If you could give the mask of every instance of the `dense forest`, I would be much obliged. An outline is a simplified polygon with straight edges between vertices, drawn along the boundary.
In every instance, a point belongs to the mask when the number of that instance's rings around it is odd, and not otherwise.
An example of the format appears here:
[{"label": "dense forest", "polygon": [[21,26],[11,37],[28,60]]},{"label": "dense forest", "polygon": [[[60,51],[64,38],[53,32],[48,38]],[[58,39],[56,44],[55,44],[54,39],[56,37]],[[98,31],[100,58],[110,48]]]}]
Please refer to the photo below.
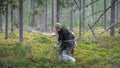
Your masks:
[{"label": "dense forest", "polygon": [[[120,0],[0,0],[0,53],[0,68],[42,68],[40,67],[47,68],[119,68],[120,66],[120,13]],[[68,62],[57,62],[55,57],[56,53],[53,48],[53,47],[56,42],[55,32],[54,25],[57,23],[61,23],[63,27],[67,29],[72,32],[74,32],[76,36],[77,46],[75,50],[75,54],[70,56],[74,56],[76,60],[76,64],[72,64]]]}]

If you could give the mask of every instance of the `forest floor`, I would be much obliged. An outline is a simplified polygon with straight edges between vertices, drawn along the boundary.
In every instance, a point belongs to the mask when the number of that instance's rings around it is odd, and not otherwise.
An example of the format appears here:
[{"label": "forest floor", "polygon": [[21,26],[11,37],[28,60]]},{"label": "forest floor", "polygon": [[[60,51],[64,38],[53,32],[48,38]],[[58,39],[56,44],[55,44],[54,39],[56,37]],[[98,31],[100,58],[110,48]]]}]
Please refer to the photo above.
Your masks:
[{"label": "forest floor", "polygon": [[[13,33],[9,33],[9,37],[6,41],[4,38],[4,33],[0,33],[0,68],[36,68],[120,68],[120,34],[116,33],[114,37],[110,37],[108,32],[107,32],[103,34],[99,37],[91,40],[85,41],[83,40],[85,39],[79,39],[81,40],[77,41],[77,48],[75,48],[75,51],[73,55],[70,55],[76,59],[76,62],[73,64],[69,62],[58,62],[56,57],[56,53],[54,49],[55,41],[56,40],[55,37],[51,37],[44,35],[40,33],[28,32],[24,32],[24,42],[22,43],[18,42],[18,32],[16,31]],[[85,33],[83,36],[84,38],[89,36],[89,33]]]}]

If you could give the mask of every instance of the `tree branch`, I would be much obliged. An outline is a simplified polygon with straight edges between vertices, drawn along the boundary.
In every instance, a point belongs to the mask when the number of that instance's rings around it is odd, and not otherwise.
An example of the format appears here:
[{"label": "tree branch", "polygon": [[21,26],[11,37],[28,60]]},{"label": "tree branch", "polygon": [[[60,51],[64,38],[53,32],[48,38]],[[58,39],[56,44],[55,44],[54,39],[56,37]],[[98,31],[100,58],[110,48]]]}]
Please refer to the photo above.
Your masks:
[{"label": "tree branch", "polygon": [[120,58],[120,53],[116,55],[109,58],[109,59],[107,60],[112,61],[112,59],[116,58]]},{"label": "tree branch", "polygon": [[[77,6],[77,9],[78,7],[80,11],[80,8],[76,1],[77,0],[74,0],[74,1]],[[74,11],[74,10],[73,9],[73,11]]]},{"label": "tree branch", "polygon": [[111,27],[116,25],[120,23],[120,17],[117,22],[118,23],[114,23],[112,24],[106,29],[102,32],[98,34],[93,36],[86,39],[86,41],[89,40],[93,39],[99,36],[111,28]]},{"label": "tree branch", "polygon": [[117,0],[115,1],[104,11],[94,23],[90,28],[92,28],[100,19],[110,8],[114,5]]},{"label": "tree branch", "polygon": [[91,16],[104,11],[105,10],[101,10],[96,12],[92,14],[89,14],[91,15],[84,17],[86,18],[80,19],[83,20]]},{"label": "tree branch", "polygon": [[94,3],[98,2],[99,0],[94,1],[82,7],[79,7],[79,6],[76,1],[77,0],[74,0],[74,1],[77,6],[78,7],[75,7],[74,11],[73,9],[74,13],[78,8],[79,10],[89,6]]}]

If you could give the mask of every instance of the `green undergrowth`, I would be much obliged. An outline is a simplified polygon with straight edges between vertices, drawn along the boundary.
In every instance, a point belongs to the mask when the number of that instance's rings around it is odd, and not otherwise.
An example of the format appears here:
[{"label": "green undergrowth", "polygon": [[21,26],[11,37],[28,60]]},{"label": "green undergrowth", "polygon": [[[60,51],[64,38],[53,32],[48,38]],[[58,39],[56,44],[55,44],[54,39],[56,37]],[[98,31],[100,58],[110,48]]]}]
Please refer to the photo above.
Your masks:
[{"label": "green undergrowth", "polygon": [[[118,58],[120,55],[120,42],[119,44],[120,39],[120,35],[118,34],[117,33],[115,37],[111,37],[106,33],[95,39],[87,41],[82,40],[78,41],[77,42],[77,48],[75,48],[75,50],[74,55],[70,55],[73,56],[76,60],[77,61],[73,64],[69,62],[58,62],[58,60],[56,57],[57,53],[54,49],[55,39],[54,37],[49,37],[45,35],[38,33],[32,33],[24,32],[24,42],[22,43],[18,42],[18,32],[13,32],[15,33],[9,33],[9,36],[7,40],[4,39],[4,33],[0,33],[0,63],[1,67],[7,68],[5,67],[20,68],[110,68],[116,66],[118,66],[120,63],[120,59]],[[85,37],[90,35],[87,33],[83,35],[85,36]]]}]

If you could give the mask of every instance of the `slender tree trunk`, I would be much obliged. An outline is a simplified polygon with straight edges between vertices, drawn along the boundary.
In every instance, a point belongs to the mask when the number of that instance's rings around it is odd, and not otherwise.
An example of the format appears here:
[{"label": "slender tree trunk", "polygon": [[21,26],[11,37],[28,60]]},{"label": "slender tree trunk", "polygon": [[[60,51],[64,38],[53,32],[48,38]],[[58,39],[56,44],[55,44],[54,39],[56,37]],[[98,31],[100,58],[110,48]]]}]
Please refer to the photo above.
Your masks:
[{"label": "slender tree trunk", "polygon": [[73,8],[71,6],[70,11],[70,30],[72,33],[73,29]]},{"label": "slender tree trunk", "polygon": [[56,19],[57,23],[60,23],[60,0],[57,0],[57,1],[56,5],[57,3],[56,7],[57,5],[56,12]]},{"label": "slender tree trunk", "polygon": [[[112,3],[116,0],[111,0],[111,4],[113,4],[111,8],[111,24],[115,23],[115,4]],[[114,36],[114,27],[113,25],[110,29],[110,35],[113,36]]]},{"label": "slender tree trunk", "polygon": [[2,32],[2,13],[0,9],[0,32]]},{"label": "slender tree trunk", "polygon": [[[106,12],[104,15],[104,31],[106,28]],[[106,11],[106,0],[104,0],[104,11]]]},{"label": "slender tree trunk", "polygon": [[23,42],[23,0],[19,0],[19,41],[22,42]]},{"label": "slender tree trunk", "polygon": [[106,9],[105,11],[101,13],[97,20],[95,21],[93,25],[90,26],[90,28],[94,27],[100,19],[104,14],[105,13],[115,4],[116,0],[107,8]]},{"label": "slender tree trunk", "polygon": [[47,0],[45,0],[46,2],[46,11],[45,22],[45,29],[47,32]]},{"label": "slender tree trunk", "polygon": [[34,27],[35,27],[35,13],[34,15],[35,9],[35,0],[31,0],[31,4],[32,16],[32,20],[31,18],[32,22],[31,20],[31,26]]},{"label": "slender tree trunk", "polygon": [[33,0],[31,0],[31,12],[32,10],[31,19],[31,27],[33,27]]},{"label": "slender tree trunk", "polygon": [[[94,2],[93,4],[94,0],[91,0],[92,6],[91,4],[92,8],[92,12],[93,16],[92,14],[92,18],[93,24],[95,22],[94,11]],[[94,32],[94,27],[92,29]]]},{"label": "slender tree trunk", "polygon": [[[44,14],[41,14],[41,23],[44,23]],[[44,24],[41,24],[41,30],[43,33],[44,29]]]},{"label": "slender tree trunk", "polygon": [[[85,28],[85,8],[84,7],[83,9],[82,17],[84,20],[83,19],[82,23],[83,31]],[[86,0],[83,0],[83,7],[85,6],[85,4]]]},{"label": "slender tree trunk", "polygon": [[13,32],[13,10],[11,10],[11,32]]},{"label": "slender tree trunk", "polygon": [[40,14],[40,23],[39,21],[40,25],[40,31],[43,32],[44,27],[42,26],[46,25],[42,23],[44,23],[44,14]]},{"label": "slender tree trunk", "polygon": [[[12,5],[11,14],[11,32],[13,32],[13,7]],[[12,3],[12,0],[11,1]]]},{"label": "slender tree trunk", "polygon": [[8,37],[8,0],[7,0],[6,7],[6,18],[5,31],[5,39],[9,38]]},{"label": "slender tree trunk", "polygon": [[52,0],[52,32],[54,29],[54,0]]},{"label": "slender tree trunk", "polygon": [[40,18],[39,23],[40,27],[39,25],[40,28],[39,28],[41,32],[42,26],[42,14],[40,14],[39,16]]},{"label": "slender tree trunk", "polygon": [[79,11],[80,9],[79,21],[79,38],[81,38],[81,26],[82,28],[81,23],[81,2],[82,4],[81,0],[79,0],[80,7]]},{"label": "slender tree trunk", "polygon": [[106,30],[103,31],[95,36],[92,36],[86,39],[87,40],[91,40],[99,36],[110,29],[112,27],[119,24],[120,22],[120,17],[117,22],[112,24],[108,27],[107,26]]},{"label": "slender tree trunk", "polygon": [[117,6],[116,4],[116,16],[115,23],[117,21],[119,17],[118,16],[118,10],[119,12],[118,8],[119,10],[118,6],[119,2],[118,4],[118,0],[116,2]]}]

